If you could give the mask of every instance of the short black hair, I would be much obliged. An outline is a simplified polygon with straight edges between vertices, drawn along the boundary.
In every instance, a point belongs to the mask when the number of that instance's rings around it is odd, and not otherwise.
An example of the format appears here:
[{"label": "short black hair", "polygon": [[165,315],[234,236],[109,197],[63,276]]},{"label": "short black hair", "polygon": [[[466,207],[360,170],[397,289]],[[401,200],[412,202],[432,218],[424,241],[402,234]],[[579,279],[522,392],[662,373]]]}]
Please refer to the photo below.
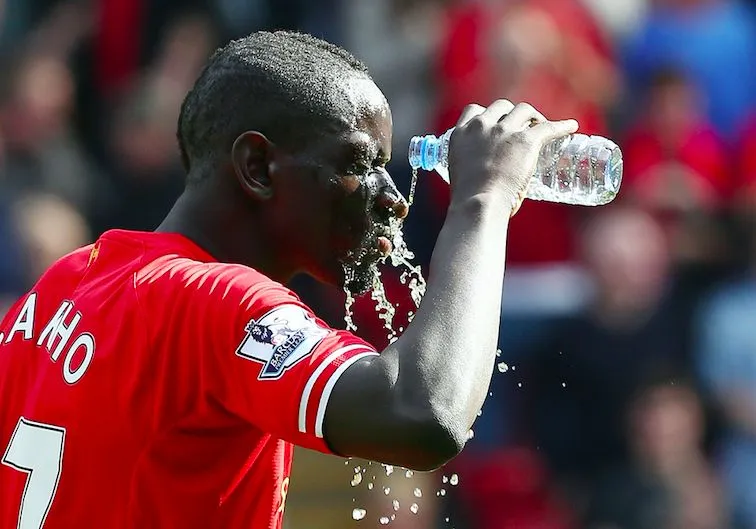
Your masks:
[{"label": "short black hair", "polygon": [[336,122],[349,111],[349,103],[344,94],[344,80],[360,76],[370,79],[367,67],[346,50],[307,34],[284,31],[269,32],[261,31],[231,42],[214,52],[182,104],[177,133],[182,162],[187,173],[196,164],[214,160],[219,153],[228,152],[236,138],[247,130],[258,130],[276,144],[293,147],[320,130],[327,121]]}]

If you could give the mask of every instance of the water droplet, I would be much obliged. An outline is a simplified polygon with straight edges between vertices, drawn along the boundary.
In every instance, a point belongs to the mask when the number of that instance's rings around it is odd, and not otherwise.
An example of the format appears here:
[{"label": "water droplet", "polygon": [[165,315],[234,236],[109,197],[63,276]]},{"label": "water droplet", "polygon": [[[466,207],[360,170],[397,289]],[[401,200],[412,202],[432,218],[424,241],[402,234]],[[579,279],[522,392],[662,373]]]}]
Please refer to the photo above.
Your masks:
[{"label": "water droplet", "polygon": [[445,496],[446,494],[446,490],[444,489],[442,489],[439,491],[441,496]]},{"label": "water droplet", "polygon": [[566,388],[567,385],[566,382],[562,382],[562,387],[565,388]]},{"label": "water droplet", "polygon": [[522,388],[523,385],[522,382],[519,382],[518,385],[519,388]]},{"label": "water droplet", "polygon": [[394,521],[396,518],[396,514],[392,514],[390,519],[392,520],[390,521]]},{"label": "water droplet", "polygon": [[354,487],[358,485],[362,482],[363,477],[362,473],[358,473],[353,476],[353,477],[351,481],[351,486]]},{"label": "water droplet", "polygon": [[474,431],[471,429],[470,429],[467,434],[467,440],[469,440],[473,438],[474,436]]},{"label": "water droplet", "polygon": [[406,478],[410,478],[413,477],[414,473],[413,471],[408,469],[407,471],[406,469],[405,476]]},{"label": "water droplet", "polygon": [[452,486],[454,486],[458,485],[459,481],[459,477],[457,473],[451,475],[449,482]]},{"label": "water droplet", "polygon": [[384,489],[383,490],[385,495],[389,495],[391,490],[390,487],[384,487]]},{"label": "water droplet", "polygon": [[442,475],[442,483],[444,483],[444,484],[448,483],[449,479],[445,474],[443,477]]},{"label": "water droplet", "polygon": [[512,365],[511,367],[512,371],[515,371],[516,369],[516,365]]},{"label": "water droplet", "polygon": [[499,357],[500,357],[502,353],[501,349],[497,349],[496,352],[496,356]]},{"label": "water droplet", "polygon": [[387,476],[391,475],[394,471],[394,466],[390,465],[383,465]]},{"label": "water droplet", "polygon": [[445,522],[448,523],[449,523],[450,519],[449,517],[445,517]]},{"label": "water droplet", "polygon": [[482,409],[480,409],[477,414],[478,417],[482,416]]},{"label": "water droplet", "polygon": [[410,511],[414,514],[417,514],[419,508],[417,503],[412,503],[410,507]]},{"label": "water droplet", "polygon": [[418,498],[422,497],[422,492],[420,488],[415,488],[413,492],[414,496]]},{"label": "water droplet", "polygon": [[384,516],[380,518],[379,521],[381,525],[385,525],[389,524],[390,521],[388,517]]},{"label": "water droplet", "polygon": [[369,482],[367,486],[368,490],[372,490],[374,488],[374,484],[371,482],[370,484]]},{"label": "water droplet", "polygon": [[499,372],[504,373],[508,371],[509,369],[509,367],[507,363],[505,362],[501,362],[497,364],[497,368]]},{"label": "water droplet", "polygon": [[400,502],[396,499],[395,498],[392,502],[393,509],[397,512],[400,508]]},{"label": "water droplet", "polygon": [[354,473],[359,473],[361,471],[361,467],[359,465],[354,468]]},{"label": "water droplet", "polygon": [[361,520],[365,518],[366,514],[366,509],[356,508],[352,510],[352,518],[355,520]]}]

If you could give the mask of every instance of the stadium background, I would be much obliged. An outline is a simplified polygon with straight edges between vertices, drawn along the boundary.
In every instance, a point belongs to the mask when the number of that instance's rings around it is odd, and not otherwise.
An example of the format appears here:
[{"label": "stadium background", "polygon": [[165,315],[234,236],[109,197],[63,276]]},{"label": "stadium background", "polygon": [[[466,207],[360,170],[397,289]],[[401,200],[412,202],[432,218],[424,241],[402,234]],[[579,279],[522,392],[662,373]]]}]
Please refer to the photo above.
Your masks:
[{"label": "stadium background", "polygon": [[[287,529],[379,527],[379,516],[393,514],[391,499],[401,502],[393,527],[503,529],[756,529],[756,189],[756,2],[715,0],[9,0],[0,2],[0,294],[3,310],[56,258],[112,227],[153,230],[183,187],[174,135],[179,104],[211,50],[221,42],[257,29],[302,29],[347,47],[368,64],[393,107],[395,127],[392,173],[405,194],[410,180],[404,149],[411,134],[445,131],[467,102],[487,103],[498,97],[529,101],[551,118],[577,117],[583,131],[616,138],[625,153],[625,182],[617,204],[594,210],[528,202],[513,222],[501,332],[502,364],[467,451],[442,473],[409,477],[372,465],[358,487],[348,485],[356,464],[299,452],[287,505]],[[405,232],[425,272],[443,216],[449,190],[431,175],[424,175]],[[339,292],[302,278],[293,285],[303,298],[335,325],[341,325],[344,299]],[[357,324],[379,347],[386,341],[368,298],[357,303]],[[407,313],[409,298],[391,269],[384,273],[390,297]],[[351,521],[352,507],[365,507],[369,513],[360,523]],[[443,484],[442,475],[460,474],[459,485]],[[408,512],[411,502],[419,503],[418,515]]]}]

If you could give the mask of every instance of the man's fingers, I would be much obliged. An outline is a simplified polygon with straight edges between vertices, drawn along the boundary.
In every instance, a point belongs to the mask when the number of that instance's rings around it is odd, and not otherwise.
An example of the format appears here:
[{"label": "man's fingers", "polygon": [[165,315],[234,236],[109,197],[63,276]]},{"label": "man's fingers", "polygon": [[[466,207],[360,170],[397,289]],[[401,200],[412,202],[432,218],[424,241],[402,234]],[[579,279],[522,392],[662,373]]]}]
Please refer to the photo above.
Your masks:
[{"label": "man's fingers", "polygon": [[545,117],[531,105],[527,103],[520,103],[516,105],[502,121],[502,125],[513,130],[524,130],[533,125],[543,123],[547,121]]},{"label": "man's fingers", "polygon": [[500,99],[495,101],[485,109],[485,112],[480,116],[482,121],[492,124],[494,124],[500,121],[508,115],[515,107],[513,103],[505,99]]},{"label": "man's fingers", "polygon": [[532,132],[536,134],[544,143],[564,137],[574,133],[577,131],[579,126],[577,121],[573,119],[567,119],[569,120],[553,121],[549,121],[537,124],[532,128]]},{"label": "man's fingers", "polygon": [[464,125],[473,118],[481,114],[486,110],[483,106],[475,104],[468,104],[464,109],[457,122],[456,126],[460,127]]}]

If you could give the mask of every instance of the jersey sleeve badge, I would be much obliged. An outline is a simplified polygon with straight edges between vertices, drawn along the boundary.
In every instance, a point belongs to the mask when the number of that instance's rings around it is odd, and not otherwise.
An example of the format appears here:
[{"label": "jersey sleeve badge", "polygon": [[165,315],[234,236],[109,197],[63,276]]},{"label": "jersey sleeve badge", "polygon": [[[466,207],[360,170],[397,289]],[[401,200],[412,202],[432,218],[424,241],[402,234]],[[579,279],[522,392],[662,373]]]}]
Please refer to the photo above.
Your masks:
[{"label": "jersey sleeve badge", "polygon": [[330,331],[318,325],[314,318],[301,307],[289,304],[276,307],[258,319],[251,319],[245,327],[246,335],[236,351],[236,355],[262,364],[262,368],[258,377],[259,380],[277,380],[290,368],[313,352],[316,347]]}]

